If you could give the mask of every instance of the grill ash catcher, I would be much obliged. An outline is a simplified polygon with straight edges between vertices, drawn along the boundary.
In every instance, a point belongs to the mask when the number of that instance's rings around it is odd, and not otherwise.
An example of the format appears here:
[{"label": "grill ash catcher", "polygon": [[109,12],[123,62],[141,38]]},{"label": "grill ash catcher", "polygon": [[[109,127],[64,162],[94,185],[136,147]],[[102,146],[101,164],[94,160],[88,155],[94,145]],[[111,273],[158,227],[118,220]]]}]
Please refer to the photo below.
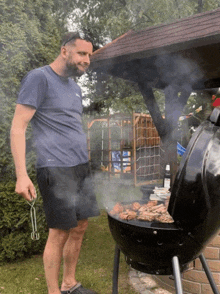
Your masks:
[{"label": "grill ash catcher", "polygon": [[183,294],[181,278],[181,273],[188,269],[189,263],[199,258],[214,294],[219,294],[219,293],[211,272],[202,253],[206,246],[218,232],[220,227],[220,115],[220,108],[215,108],[209,118],[200,125],[192,137],[183,156],[176,176],[173,184],[169,203],[168,210],[174,221],[173,223],[160,223],[156,221],[123,220],[108,213],[109,228],[116,243],[114,260],[113,277],[113,294],[118,294],[118,288],[119,259],[121,251],[125,256],[126,262],[133,268],[142,272],[154,275],[174,275],[176,294]]}]

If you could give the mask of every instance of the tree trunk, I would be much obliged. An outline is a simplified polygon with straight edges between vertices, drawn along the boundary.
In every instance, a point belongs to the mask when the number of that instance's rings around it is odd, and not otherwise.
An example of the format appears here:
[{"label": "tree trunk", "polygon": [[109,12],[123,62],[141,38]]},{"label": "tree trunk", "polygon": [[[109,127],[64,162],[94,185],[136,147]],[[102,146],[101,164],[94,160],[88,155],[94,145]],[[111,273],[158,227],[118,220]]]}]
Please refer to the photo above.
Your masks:
[{"label": "tree trunk", "polygon": [[203,0],[198,0],[198,13],[201,13],[203,10]]}]

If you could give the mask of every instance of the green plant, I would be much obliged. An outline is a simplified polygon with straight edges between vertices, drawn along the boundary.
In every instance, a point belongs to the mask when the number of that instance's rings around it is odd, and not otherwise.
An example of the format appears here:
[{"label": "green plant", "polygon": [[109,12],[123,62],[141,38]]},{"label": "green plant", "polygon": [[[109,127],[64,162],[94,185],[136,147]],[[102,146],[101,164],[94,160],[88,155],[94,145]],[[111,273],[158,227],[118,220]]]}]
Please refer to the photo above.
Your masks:
[{"label": "green plant", "polygon": [[31,239],[32,226],[30,216],[30,206],[21,196],[17,195],[14,191],[14,182],[10,181],[6,183],[1,181],[0,185],[0,262],[11,261],[21,258],[29,256],[43,251],[47,236],[47,227],[42,206],[42,200],[40,196],[35,203],[38,231],[40,235],[40,241],[35,241]]}]

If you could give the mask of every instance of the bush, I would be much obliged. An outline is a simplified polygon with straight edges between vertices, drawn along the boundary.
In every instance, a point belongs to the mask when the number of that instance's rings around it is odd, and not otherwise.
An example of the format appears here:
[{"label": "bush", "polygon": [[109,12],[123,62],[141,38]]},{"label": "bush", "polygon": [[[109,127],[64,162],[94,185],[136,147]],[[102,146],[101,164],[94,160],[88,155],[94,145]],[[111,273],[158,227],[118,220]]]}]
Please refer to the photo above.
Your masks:
[{"label": "bush", "polygon": [[11,261],[36,254],[42,253],[44,247],[46,242],[47,236],[47,227],[44,214],[42,203],[42,199],[40,196],[39,191],[37,200],[34,205],[36,210],[37,224],[38,231],[40,235],[40,240],[32,240],[31,237],[32,228],[30,216],[30,206],[21,196],[17,195],[14,191],[15,187],[15,183],[11,181],[6,183],[1,182],[0,185],[0,262]]}]

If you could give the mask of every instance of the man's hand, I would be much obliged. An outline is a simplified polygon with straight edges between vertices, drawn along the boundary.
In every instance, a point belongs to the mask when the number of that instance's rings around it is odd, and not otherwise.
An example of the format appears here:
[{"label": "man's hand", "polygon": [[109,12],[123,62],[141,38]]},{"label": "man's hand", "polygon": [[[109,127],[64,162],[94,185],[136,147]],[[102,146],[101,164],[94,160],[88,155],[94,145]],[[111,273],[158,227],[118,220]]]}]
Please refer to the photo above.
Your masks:
[{"label": "man's hand", "polygon": [[34,186],[32,182],[28,176],[22,176],[17,179],[15,191],[17,193],[23,197],[28,201],[31,201],[36,198],[36,191]]}]

